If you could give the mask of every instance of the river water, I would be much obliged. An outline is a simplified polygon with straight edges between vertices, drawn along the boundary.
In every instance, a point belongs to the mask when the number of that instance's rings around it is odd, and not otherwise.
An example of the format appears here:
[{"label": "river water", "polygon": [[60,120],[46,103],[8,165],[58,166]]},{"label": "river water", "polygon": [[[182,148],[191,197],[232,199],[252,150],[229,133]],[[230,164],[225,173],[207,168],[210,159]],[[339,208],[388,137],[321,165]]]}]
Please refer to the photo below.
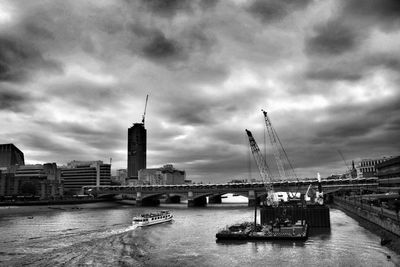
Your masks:
[{"label": "river water", "polygon": [[[186,204],[162,205],[156,208],[142,208],[114,203],[94,203],[71,206],[43,207],[33,212],[7,214],[3,211],[0,220],[0,266],[400,266],[400,257],[389,249],[380,245],[380,238],[362,227],[353,219],[338,209],[331,209],[331,230],[312,234],[306,242],[234,242],[216,243],[215,234],[219,229],[236,222],[253,221],[254,211],[245,204],[226,204],[210,205],[204,208],[187,208]],[[135,228],[131,226],[132,216],[161,209],[168,209],[175,215],[172,222],[152,226],[145,228]]]}]

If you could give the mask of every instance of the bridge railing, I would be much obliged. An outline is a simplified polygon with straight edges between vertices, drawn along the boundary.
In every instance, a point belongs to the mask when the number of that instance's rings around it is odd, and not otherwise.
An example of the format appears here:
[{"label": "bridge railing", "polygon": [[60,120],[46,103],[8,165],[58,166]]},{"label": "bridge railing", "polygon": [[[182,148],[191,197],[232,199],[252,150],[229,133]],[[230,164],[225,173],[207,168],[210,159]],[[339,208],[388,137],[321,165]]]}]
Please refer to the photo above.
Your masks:
[{"label": "bridge railing", "polygon": [[[268,185],[272,185],[272,187],[288,187],[299,186],[318,185],[318,181],[315,179],[298,180],[275,181],[271,183],[256,182],[244,183],[234,183],[212,184],[193,184],[171,185],[143,185],[121,186],[83,186],[84,193],[90,190],[101,191],[121,191],[121,190],[134,192],[139,191],[157,191],[164,190],[169,191],[174,190],[181,191],[205,189],[236,189],[240,188],[245,189],[260,189],[265,187]],[[374,177],[369,178],[358,178],[350,179],[352,178],[340,179],[323,179],[321,183],[324,188],[324,186],[356,185],[373,184],[378,182],[378,178]]]}]

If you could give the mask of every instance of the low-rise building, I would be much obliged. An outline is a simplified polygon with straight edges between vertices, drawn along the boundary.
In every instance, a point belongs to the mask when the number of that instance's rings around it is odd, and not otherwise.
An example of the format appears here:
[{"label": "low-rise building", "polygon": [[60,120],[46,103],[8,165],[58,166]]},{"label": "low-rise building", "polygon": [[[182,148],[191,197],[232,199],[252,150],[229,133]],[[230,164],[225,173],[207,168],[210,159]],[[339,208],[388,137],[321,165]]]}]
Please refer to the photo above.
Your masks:
[{"label": "low-rise building", "polygon": [[357,170],[358,178],[362,178],[375,177],[376,175],[376,170],[375,166],[378,164],[382,163],[392,158],[393,157],[381,157],[383,158],[369,159],[362,159],[359,164]]},{"label": "low-rise building", "polygon": [[160,168],[147,169],[143,169],[139,170],[138,184],[163,185],[185,184],[186,172],[182,170],[175,169],[172,164],[167,164]]},{"label": "low-rise building", "polygon": [[7,196],[37,196],[43,199],[59,197],[63,195],[63,185],[59,178],[59,172],[55,163],[45,163],[47,164],[23,165],[17,165],[3,170],[1,174],[0,183],[0,196],[4,197]]},{"label": "low-rise building", "polygon": [[118,169],[116,172],[116,181],[117,181],[122,185],[127,185],[128,183],[127,179],[128,177],[127,173],[127,169]]},{"label": "low-rise building", "polygon": [[65,166],[60,168],[61,176],[62,181],[63,179],[64,187],[65,191],[74,194],[78,194],[82,193],[82,186],[90,186],[111,185],[111,164],[105,164],[101,161],[72,161]]},{"label": "low-rise building", "polygon": [[24,153],[13,144],[0,144],[0,167],[8,168],[12,166],[19,165],[24,165]]},{"label": "low-rise building", "polygon": [[394,192],[399,193],[400,191],[400,156],[398,156],[385,161],[376,165],[376,176],[378,177],[379,187],[381,191],[390,192]]}]

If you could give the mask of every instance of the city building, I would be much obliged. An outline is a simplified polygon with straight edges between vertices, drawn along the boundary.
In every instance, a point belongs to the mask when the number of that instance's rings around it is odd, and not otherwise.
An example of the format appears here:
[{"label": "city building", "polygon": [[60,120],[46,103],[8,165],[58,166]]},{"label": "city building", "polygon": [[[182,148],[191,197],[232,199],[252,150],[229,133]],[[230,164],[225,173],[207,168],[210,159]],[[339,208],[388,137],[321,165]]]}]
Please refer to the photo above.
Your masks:
[{"label": "city building", "polygon": [[17,148],[14,144],[0,144],[0,167],[5,168],[9,168],[16,165],[24,165],[24,155],[22,151]]},{"label": "city building", "polygon": [[353,160],[352,163],[352,167],[348,169],[345,173],[341,175],[341,178],[352,179],[352,178],[356,178],[358,177],[358,173],[359,171],[355,166],[355,164]]},{"label": "city building", "polygon": [[163,185],[185,184],[186,172],[184,171],[175,169],[171,163],[160,168],[147,169],[143,169],[139,170],[139,174],[138,183],[140,184]]},{"label": "city building", "polygon": [[127,185],[128,181],[127,183],[127,169],[118,169],[116,172],[116,181],[120,183],[122,185]]},{"label": "city building", "polygon": [[3,170],[1,174],[0,189],[0,196],[4,197],[7,196],[36,196],[42,199],[45,199],[59,197],[63,195],[63,186],[60,180],[58,169],[56,163],[45,163],[47,164],[25,165],[16,165],[15,168],[10,168],[6,171]]},{"label": "city building", "polygon": [[375,166],[376,170],[376,176],[378,177],[378,181],[380,190],[387,192],[394,192],[399,193],[400,191],[400,156],[399,156],[392,158],[380,163]]},{"label": "city building", "polygon": [[379,164],[383,162],[392,158],[393,157],[381,157],[383,158],[369,159],[362,159],[358,166],[357,171],[357,176],[358,178],[362,178],[375,177],[376,175],[376,170],[375,165]]},{"label": "city building", "polygon": [[132,127],[128,129],[128,155],[127,174],[129,178],[138,178],[138,170],[146,168],[146,161],[147,139],[146,141],[147,135],[146,130],[143,123],[135,123]]},{"label": "city building", "polygon": [[90,186],[111,185],[111,164],[105,164],[101,161],[73,161],[64,166],[60,168],[61,176],[62,181],[63,179],[64,188],[65,192],[71,194],[78,194],[82,193],[82,186]]}]

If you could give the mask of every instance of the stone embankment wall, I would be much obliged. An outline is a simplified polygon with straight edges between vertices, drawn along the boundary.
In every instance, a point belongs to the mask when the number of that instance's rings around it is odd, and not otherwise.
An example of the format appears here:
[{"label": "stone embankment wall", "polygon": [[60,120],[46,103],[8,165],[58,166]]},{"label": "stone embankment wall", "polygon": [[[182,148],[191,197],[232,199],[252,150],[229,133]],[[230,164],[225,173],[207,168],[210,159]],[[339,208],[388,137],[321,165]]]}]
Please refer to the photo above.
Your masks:
[{"label": "stone embankment wall", "polygon": [[385,212],[382,209],[365,204],[363,204],[357,201],[350,200],[340,197],[334,196],[334,203],[341,208],[358,216],[366,220],[379,226],[385,230],[390,232],[400,237],[400,225],[398,219],[394,216],[386,216]]}]

